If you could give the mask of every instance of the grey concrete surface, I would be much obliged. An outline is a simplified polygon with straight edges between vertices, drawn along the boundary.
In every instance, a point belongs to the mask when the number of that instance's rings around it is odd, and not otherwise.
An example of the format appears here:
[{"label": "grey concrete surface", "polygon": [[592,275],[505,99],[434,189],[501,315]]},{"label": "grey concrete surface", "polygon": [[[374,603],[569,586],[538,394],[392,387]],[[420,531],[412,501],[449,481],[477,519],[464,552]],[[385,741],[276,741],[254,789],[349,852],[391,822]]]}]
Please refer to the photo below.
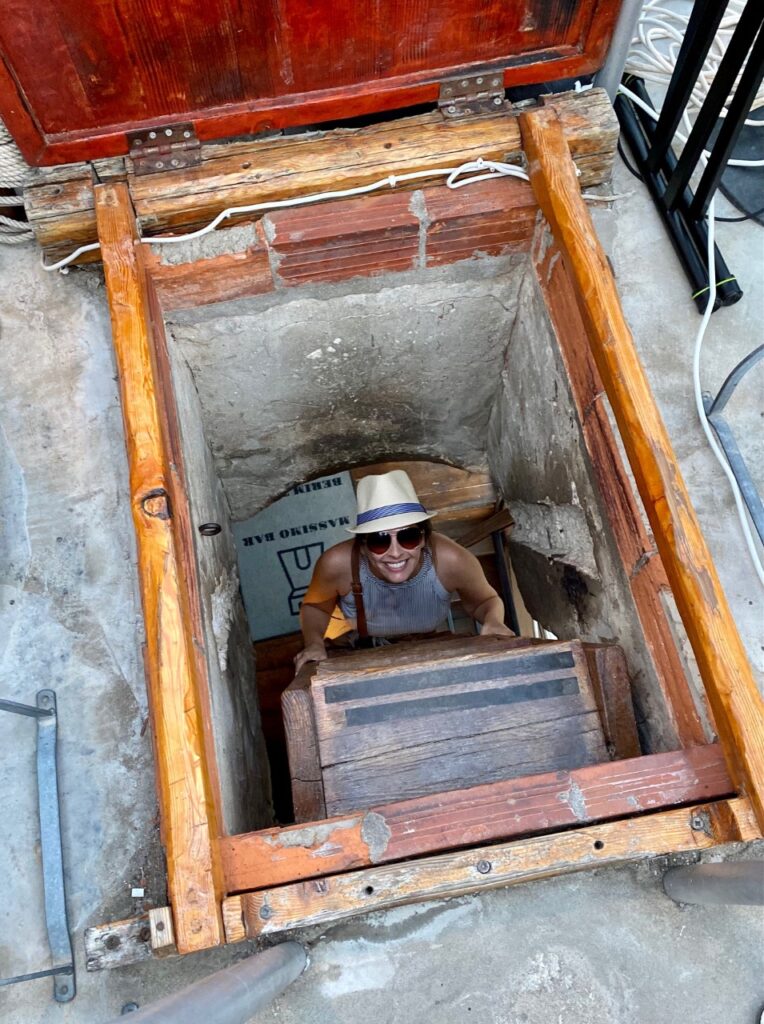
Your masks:
[{"label": "grey concrete surface", "polygon": [[255,1016],[253,1024],[355,1024],[368,1020],[378,1024],[611,1024],[757,1024],[764,1000],[757,944],[762,937],[762,911],[748,907],[728,907],[718,917],[712,908],[676,906],[664,895],[657,872],[643,866],[576,875],[497,891],[479,896],[402,908],[339,927],[312,944],[310,969],[269,1009]]},{"label": "grey concrete surface", "polygon": [[[0,659],[3,696],[32,703],[37,688],[55,686],[61,715],[60,772],[70,919],[75,938],[79,994],[68,1007],[54,1005],[47,980],[0,990],[0,1019],[6,1024],[102,1024],[129,1001],[146,1003],[250,951],[247,946],[91,975],[84,972],[82,938],[85,926],[132,915],[140,906],[130,895],[130,885],[145,884],[147,901],[164,902],[149,735],[144,732],[146,698],[140,661],[142,630],[135,581],[133,537],[127,502],[127,474],[106,309],[97,271],[43,275],[34,249],[0,250],[0,517]],[[755,1024],[764,999],[763,914],[747,908],[678,908],[666,900],[648,869],[623,868],[528,885],[447,903],[389,912],[311,937],[312,963],[304,977],[258,1022],[409,1021],[425,1024],[472,1020],[504,1024]],[[613,191],[634,193],[596,216],[641,353],[752,662],[762,671],[761,591],[747,565],[727,490],[696,425],[689,384],[692,337],[698,320],[684,280],[641,186],[619,170]],[[33,725],[0,714],[0,778],[4,800],[0,869],[0,975],[40,969],[46,965],[34,782]],[[764,291],[761,229],[750,224],[720,228],[725,255],[748,293],[740,305],[714,315],[704,358],[704,380],[716,388],[738,357],[760,341]],[[761,477],[761,367],[735,405],[735,422]]]}]

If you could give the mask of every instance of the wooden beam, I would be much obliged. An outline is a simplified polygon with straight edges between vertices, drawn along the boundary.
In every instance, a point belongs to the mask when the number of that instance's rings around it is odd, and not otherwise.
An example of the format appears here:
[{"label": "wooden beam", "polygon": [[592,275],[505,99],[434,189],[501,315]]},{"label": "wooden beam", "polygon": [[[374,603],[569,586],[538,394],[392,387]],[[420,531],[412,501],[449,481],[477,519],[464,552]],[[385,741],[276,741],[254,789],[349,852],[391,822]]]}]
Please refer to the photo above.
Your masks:
[{"label": "wooden beam", "polygon": [[137,540],[139,578],[146,628],[147,666],[163,840],[167,857],[168,884],[179,952],[186,952],[220,944],[223,940],[219,901],[222,876],[213,837],[220,833],[207,765],[195,654],[193,650],[188,582],[181,570],[180,540],[169,496],[172,485],[162,422],[161,399],[157,385],[154,343],[141,246],[126,185],[116,184],[96,187],[96,207],[119,378],[129,467],[132,511]]},{"label": "wooden beam", "polygon": [[584,642],[583,646],[608,748],[613,759],[626,759],[640,757],[641,751],[632,702],[631,687],[625,655],[622,648],[615,644],[597,644]]},{"label": "wooden beam", "polygon": [[622,460],[606,409],[602,401],[604,389],[592,352],[576,298],[575,290],[558,246],[543,223],[535,241],[533,258],[535,271],[558,343],[580,422],[585,446],[636,611],[660,692],[658,699],[665,721],[663,732],[670,744],[684,746],[708,742],[684,669],[660,595],[669,586],[659,556],[643,522],[643,518]]},{"label": "wooden beam", "polygon": [[164,957],[177,954],[177,949],[175,941],[172,913],[170,907],[162,907],[149,910],[149,921],[152,953],[156,957]]},{"label": "wooden beam", "polygon": [[451,897],[592,868],[637,861],[671,853],[704,850],[720,844],[753,839],[761,835],[748,802],[742,798],[731,801],[684,808],[551,835],[364,870],[242,895],[225,901],[232,918],[241,909],[249,939],[275,934],[294,928],[332,923],[363,913],[426,900]]},{"label": "wooden beam", "polygon": [[[387,177],[415,171],[433,171],[432,177],[411,182],[411,188],[445,180],[434,170],[452,167],[480,156],[491,159],[519,160],[522,148],[516,119],[511,113],[446,121],[438,111],[361,128],[251,141],[202,145],[202,165],[189,170],[135,177],[128,162],[127,177],[142,235],[179,232],[207,223],[225,208],[354,187]],[[49,261],[97,238],[91,172],[89,165],[72,166],[71,179],[63,180],[61,170],[56,168],[54,184],[49,184],[43,171],[41,183],[27,188],[24,199],[29,221]],[[548,97],[545,101],[559,111],[563,124],[570,127],[570,145],[577,158],[583,185],[593,185],[609,179],[619,128],[606,93],[599,89]]]},{"label": "wooden beam", "polygon": [[734,792],[718,745],[600,764],[566,772],[553,772],[398,802],[354,814],[302,825],[221,838],[220,845],[228,893],[268,887],[464,846],[587,824],[688,803],[719,798]]},{"label": "wooden beam", "polygon": [[145,913],[135,917],[87,928],[84,932],[84,947],[86,968],[89,972],[113,968],[146,961],[152,958],[151,932],[149,914]]},{"label": "wooden beam", "polygon": [[696,658],[733,780],[749,796],[760,824],[764,826],[764,703],[755,683],[747,657],[685,487],[666,430],[654,400],[621,307],[613,275],[600,244],[579,187],[562,128],[553,110],[541,110],[519,116],[534,191],[563,255],[596,364],[605,387],[671,587]]},{"label": "wooden beam", "polygon": [[489,517],[478,523],[456,539],[465,549],[474,546],[490,536],[495,532],[509,530],[514,526],[514,521],[509,510],[505,508],[495,512]]}]

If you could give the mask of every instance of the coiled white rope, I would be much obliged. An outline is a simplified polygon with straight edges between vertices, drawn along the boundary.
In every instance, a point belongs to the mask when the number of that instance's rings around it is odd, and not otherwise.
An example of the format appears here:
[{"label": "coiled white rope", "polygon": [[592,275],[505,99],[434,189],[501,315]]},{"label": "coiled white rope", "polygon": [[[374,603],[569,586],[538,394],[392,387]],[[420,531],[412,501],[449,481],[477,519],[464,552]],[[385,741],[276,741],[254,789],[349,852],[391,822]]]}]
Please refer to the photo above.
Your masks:
[{"label": "coiled white rope", "polygon": [[[34,171],[26,163],[4,124],[0,120],[0,189],[20,189],[34,177]],[[0,243],[12,245],[24,243],[33,239],[33,231],[27,223],[0,214]],[[23,198],[19,195],[0,195],[0,207],[16,207],[23,206]]]}]

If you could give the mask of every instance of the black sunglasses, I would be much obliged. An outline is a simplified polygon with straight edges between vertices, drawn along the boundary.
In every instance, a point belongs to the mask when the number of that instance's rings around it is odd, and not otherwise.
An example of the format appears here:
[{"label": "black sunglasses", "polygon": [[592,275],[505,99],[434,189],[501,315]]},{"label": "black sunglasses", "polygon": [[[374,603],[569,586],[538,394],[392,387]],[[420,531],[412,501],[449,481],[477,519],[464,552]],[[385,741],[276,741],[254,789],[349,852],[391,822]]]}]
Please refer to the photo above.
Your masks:
[{"label": "black sunglasses", "polygon": [[[422,525],[414,525],[400,530],[395,534],[398,544],[406,550],[414,550],[422,539],[424,532]],[[387,532],[374,532],[362,535],[365,544],[369,551],[375,554],[380,555],[386,552],[392,543],[392,535]]]}]

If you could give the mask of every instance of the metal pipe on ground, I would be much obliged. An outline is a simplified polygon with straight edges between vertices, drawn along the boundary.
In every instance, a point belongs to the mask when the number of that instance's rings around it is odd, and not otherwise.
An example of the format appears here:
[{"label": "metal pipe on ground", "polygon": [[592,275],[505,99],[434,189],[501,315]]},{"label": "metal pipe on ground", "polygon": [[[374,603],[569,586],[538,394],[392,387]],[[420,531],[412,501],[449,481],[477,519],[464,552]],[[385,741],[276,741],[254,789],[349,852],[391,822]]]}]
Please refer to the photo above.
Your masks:
[{"label": "metal pipe on ground", "polygon": [[307,953],[299,943],[291,941],[280,944],[213,974],[151,1005],[115,1019],[108,1024],[125,1024],[126,1019],[132,1024],[246,1024],[254,1014],[267,1006],[303,972],[307,963]]},{"label": "metal pipe on ground", "polygon": [[632,39],[635,34],[642,8],[643,0],[623,0],[623,2],[611,40],[605,63],[596,76],[595,81],[596,86],[605,88],[612,103],[614,101],[621,81]]},{"label": "metal pipe on ground", "polygon": [[663,878],[664,891],[675,902],[699,905],[737,905],[764,906],[764,861],[760,860],[703,864],[671,869],[666,872]]}]

